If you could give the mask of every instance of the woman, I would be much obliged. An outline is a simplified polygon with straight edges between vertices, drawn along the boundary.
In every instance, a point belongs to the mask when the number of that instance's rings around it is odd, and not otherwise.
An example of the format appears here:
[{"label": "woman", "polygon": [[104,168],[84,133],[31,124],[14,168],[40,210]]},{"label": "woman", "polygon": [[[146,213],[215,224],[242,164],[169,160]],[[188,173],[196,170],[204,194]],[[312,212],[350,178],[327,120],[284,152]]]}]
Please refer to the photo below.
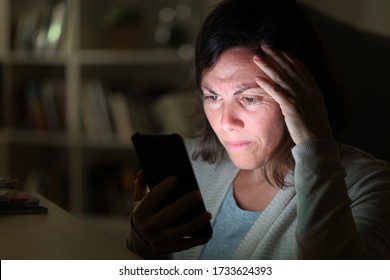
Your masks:
[{"label": "woman", "polygon": [[[131,229],[128,240],[129,248],[147,258],[212,259],[390,259],[390,170],[387,164],[353,148],[337,143],[334,136],[344,120],[340,89],[327,68],[321,48],[309,24],[294,0],[226,0],[216,7],[203,24],[198,37],[195,56],[195,81],[201,106],[205,115],[205,126],[198,139],[188,143],[189,152],[193,155],[193,165],[208,212],[183,225],[173,225],[175,218],[201,198],[199,193],[190,193],[161,211],[155,208],[175,185],[175,178],[167,178],[150,191],[144,182],[142,171],[138,174],[134,199],[135,206],[131,216]],[[211,219],[214,231],[213,238],[184,238],[190,233],[206,224]]]}]

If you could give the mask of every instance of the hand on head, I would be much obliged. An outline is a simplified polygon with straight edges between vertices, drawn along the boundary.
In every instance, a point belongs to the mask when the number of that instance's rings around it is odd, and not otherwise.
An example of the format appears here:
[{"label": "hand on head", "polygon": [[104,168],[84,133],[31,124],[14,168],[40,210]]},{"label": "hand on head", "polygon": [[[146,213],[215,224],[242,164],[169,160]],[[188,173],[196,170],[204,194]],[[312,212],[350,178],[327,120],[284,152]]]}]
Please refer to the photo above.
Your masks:
[{"label": "hand on head", "polygon": [[259,68],[266,74],[266,77],[257,77],[255,82],[262,88],[279,104],[288,129],[295,144],[299,144],[305,142],[315,140],[333,140],[333,136],[331,127],[329,123],[323,96],[311,75],[305,66],[298,60],[287,53],[275,51],[266,45],[262,45],[261,47],[265,54],[264,56],[256,55],[253,60]]}]

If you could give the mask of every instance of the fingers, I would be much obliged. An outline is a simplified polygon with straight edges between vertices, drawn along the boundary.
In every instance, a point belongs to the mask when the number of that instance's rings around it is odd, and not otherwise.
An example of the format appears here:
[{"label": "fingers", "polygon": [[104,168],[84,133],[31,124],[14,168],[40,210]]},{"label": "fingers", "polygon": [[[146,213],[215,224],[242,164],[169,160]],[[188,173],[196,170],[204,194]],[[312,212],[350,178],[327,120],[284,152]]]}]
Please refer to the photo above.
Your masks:
[{"label": "fingers", "polygon": [[[285,105],[289,103],[294,102],[294,98],[290,98],[294,95],[295,88],[294,90],[291,85],[292,83],[286,73],[286,67],[283,63],[283,60],[279,56],[271,57],[268,55],[264,57],[256,55],[254,58],[254,61],[259,68],[267,75],[265,76],[259,76],[255,78],[256,83],[268,93],[281,107],[282,111],[285,116],[286,110]],[[272,53],[274,56],[274,52],[270,50],[267,50],[268,53]]]},{"label": "fingers", "polygon": [[296,145],[307,141],[319,139],[333,139],[331,128],[328,121],[323,96],[314,79],[304,64],[297,59],[286,53],[272,50],[269,46],[261,45],[264,55],[254,57],[254,61],[265,75],[256,77],[256,83],[262,88],[279,104],[291,137]]},{"label": "fingers", "polygon": [[265,54],[267,54],[268,58],[268,59],[272,60],[277,63],[271,63],[275,66],[273,67],[277,66],[279,69],[279,71],[286,72],[290,75],[295,76],[295,73],[292,71],[290,66],[292,66],[292,60],[288,59],[286,56],[282,55],[280,55],[272,49],[267,45],[262,45],[261,47]]},{"label": "fingers", "polygon": [[158,211],[164,198],[168,196],[170,192],[174,189],[177,184],[177,179],[172,176],[163,180],[158,184],[151,189],[143,198],[142,204],[138,205],[138,212],[144,214],[142,215],[148,216]]},{"label": "fingers", "polygon": [[[255,59],[255,63],[272,79],[288,90],[291,90],[295,88],[303,89],[307,89],[309,85],[311,87],[316,87],[316,84],[311,74],[308,70],[304,64],[297,59],[285,52],[281,52],[275,51],[267,45],[262,45],[261,47],[264,52],[267,56],[266,57],[256,56]],[[293,91],[290,93],[294,93]]]},{"label": "fingers", "polygon": [[178,218],[180,216],[188,209],[201,200],[201,196],[200,192],[196,191],[192,192],[190,192],[186,194],[177,200],[167,206],[159,212],[156,216],[156,225],[162,225],[168,222],[168,224],[171,220],[172,222]]},{"label": "fingers", "polygon": [[209,238],[183,238],[185,239],[177,240],[174,242],[166,242],[156,250],[158,254],[163,255],[169,254],[173,252],[177,252],[189,249],[193,247],[205,244],[211,239]]},{"label": "fingers", "polygon": [[133,198],[134,202],[140,201],[148,192],[149,190],[144,179],[144,175],[143,171],[138,171],[136,179],[134,183],[135,187]]},{"label": "fingers", "polygon": [[143,241],[148,247],[153,249],[156,253],[161,255],[184,250],[206,243],[211,238],[195,238],[189,237],[192,233],[200,229],[208,223],[211,219],[211,214],[207,212],[202,213],[194,218],[181,224],[176,224],[175,221],[177,217],[199,200],[200,194],[195,191],[184,196],[161,211],[150,217],[139,218],[135,212],[133,215],[133,225],[136,232],[141,236]]},{"label": "fingers", "polygon": [[192,233],[200,229],[208,223],[211,218],[211,214],[207,212],[202,213],[193,218],[189,218],[189,220],[179,224],[177,222],[178,218],[202,199],[199,191],[193,191],[186,194],[161,209],[161,202],[167,198],[178,183],[176,177],[168,177],[155,186],[149,192],[142,172],[138,172],[136,182],[136,188],[134,196],[136,200],[136,205],[133,209],[131,216],[132,227],[138,234],[141,238],[142,242],[159,254],[165,254],[190,248],[207,242],[210,238],[195,238],[189,237]]},{"label": "fingers", "polygon": [[265,54],[264,56],[257,55],[254,57],[254,61],[259,68],[266,74],[266,77],[258,77],[256,82],[267,91],[281,106],[285,104],[296,105],[300,104],[302,102],[311,102],[313,98],[318,100],[322,98],[321,92],[311,74],[303,63],[287,53],[273,50],[267,45],[260,46]]},{"label": "fingers", "polygon": [[286,105],[295,103],[295,99],[291,98],[289,98],[289,96],[284,88],[283,88],[278,84],[269,79],[261,77],[256,77],[255,82],[263,89],[278,103],[281,108],[283,115],[287,116],[286,115],[286,111],[288,108]]},{"label": "fingers", "polygon": [[201,214],[192,220],[180,225],[170,227],[170,228],[164,231],[155,231],[148,236],[149,246],[153,247],[160,254],[166,254],[179,251],[185,250],[195,246],[201,245],[207,243],[211,237],[202,238],[188,237],[194,232],[200,229],[210,221],[211,217],[210,213],[206,212]]},{"label": "fingers", "polygon": [[[198,202],[200,201],[201,197],[200,193],[197,191],[191,192],[185,195],[168,205],[162,209],[156,209],[150,204],[145,199],[142,204],[138,207],[134,213],[134,215],[137,221],[143,221],[141,231],[148,233],[153,234],[154,228],[162,228],[171,227],[177,219],[179,217],[190,208]],[[184,235],[189,233],[186,227],[182,228],[180,227],[177,229],[175,229],[176,234],[172,235],[176,237]],[[195,219],[194,224],[195,228],[197,224]],[[189,232],[194,229],[188,229]],[[169,233],[170,235],[174,233]]]},{"label": "fingers", "polygon": [[264,72],[269,79],[269,83],[273,83],[281,88],[291,94],[295,94],[296,89],[298,84],[302,84],[299,78],[295,72],[291,67],[289,61],[281,55],[277,55],[274,51],[267,49],[267,56],[260,56],[256,55],[254,58],[254,61],[259,68]]}]

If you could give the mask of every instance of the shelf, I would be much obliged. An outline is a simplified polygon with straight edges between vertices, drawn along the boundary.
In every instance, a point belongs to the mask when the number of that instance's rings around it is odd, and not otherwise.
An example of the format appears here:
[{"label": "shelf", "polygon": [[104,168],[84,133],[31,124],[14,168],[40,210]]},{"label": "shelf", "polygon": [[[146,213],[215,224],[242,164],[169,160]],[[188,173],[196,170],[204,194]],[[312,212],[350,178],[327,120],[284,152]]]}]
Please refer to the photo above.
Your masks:
[{"label": "shelf", "polygon": [[72,53],[58,51],[46,52],[16,50],[10,51],[7,56],[4,51],[0,51],[0,61],[5,63],[20,64],[42,64],[53,65],[64,64],[73,59],[84,65],[117,65],[140,64],[146,64],[150,65],[157,64],[188,64],[192,58],[190,55],[180,55],[180,50],[170,49],[144,49],[142,50],[82,50]]},{"label": "shelf", "polygon": [[79,139],[74,142],[77,146],[84,148],[93,149],[100,149],[119,150],[133,150],[133,147],[130,141],[130,138],[128,143],[123,143],[116,139],[114,135],[109,135],[104,139],[92,139],[88,137],[83,137]]},{"label": "shelf", "polygon": [[5,62],[15,64],[30,64],[51,65],[63,65],[69,60],[70,56],[68,53],[58,51],[46,52],[13,50],[14,51],[9,51],[9,55],[4,55],[3,60]]},{"label": "shelf", "polygon": [[190,57],[182,58],[179,53],[179,50],[171,49],[145,49],[141,50],[123,50],[119,51],[115,50],[83,50],[78,52],[77,56],[81,64],[86,65],[113,65],[146,64],[150,65],[157,64],[186,64],[190,62]]},{"label": "shelf", "polygon": [[0,138],[7,139],[15,144],[33,145],[40,146],[50,146],[67,147],[69,144],[69,137],[67,133],[63,132],[40,132],[35,130],[23,129],[2,129],[0,132]]},{"label": "shelf", "polygon": [[15,144],[24,145],[42,146],[67,147],[76,147],[84,149],[94,149],[98,150],[102,149],[117,150],[128,150],[132,151],[133,147],[130,140],[126,143],[117,140],[115,135],[108,135],[105,138],[93,139],[87,136],[81,135],[76,138],[68,133],[64,132],[46,131],[38,131],[30,129],[0,129],[0,139],[3,141],[8,141]]},{"label": "shelf", "polygon": [[7,58],[5,51],[4,51],[0,49],[0,63],[6,63],[7,61],[6,56]]}]

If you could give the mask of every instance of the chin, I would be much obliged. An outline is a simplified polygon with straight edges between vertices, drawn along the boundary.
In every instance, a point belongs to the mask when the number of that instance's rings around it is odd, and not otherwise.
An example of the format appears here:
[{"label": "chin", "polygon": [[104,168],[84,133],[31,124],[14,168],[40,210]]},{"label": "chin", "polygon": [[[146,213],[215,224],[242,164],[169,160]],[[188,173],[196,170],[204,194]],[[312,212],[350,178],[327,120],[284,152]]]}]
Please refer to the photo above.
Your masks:
[{"label": "chin", "polygon": [[240,157],[234,156],[229,155],[232,162],[238,169],[243,170],[254,170],[260,168],[262,165],[262,160],[260,163],[258,160],[254,160],[253,158],[244,157]]}]

